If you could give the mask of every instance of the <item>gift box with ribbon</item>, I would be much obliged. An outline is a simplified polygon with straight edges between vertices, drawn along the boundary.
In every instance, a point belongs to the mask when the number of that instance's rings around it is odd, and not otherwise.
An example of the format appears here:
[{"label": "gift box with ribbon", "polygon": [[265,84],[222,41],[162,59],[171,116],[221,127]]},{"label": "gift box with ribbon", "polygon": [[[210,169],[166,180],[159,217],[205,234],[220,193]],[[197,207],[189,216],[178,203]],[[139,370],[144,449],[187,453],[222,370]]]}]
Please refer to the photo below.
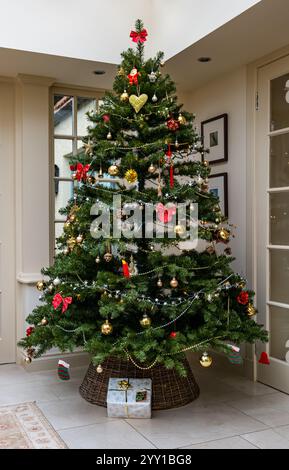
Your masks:
[{"label": "gift box with ribbon", "polygon": [[152,386],[151,379],[140,379],[118,378],[110,378],[109,381],[107,397],[107,411],[108,417],[127,418],[151,418],[151,394]]}]

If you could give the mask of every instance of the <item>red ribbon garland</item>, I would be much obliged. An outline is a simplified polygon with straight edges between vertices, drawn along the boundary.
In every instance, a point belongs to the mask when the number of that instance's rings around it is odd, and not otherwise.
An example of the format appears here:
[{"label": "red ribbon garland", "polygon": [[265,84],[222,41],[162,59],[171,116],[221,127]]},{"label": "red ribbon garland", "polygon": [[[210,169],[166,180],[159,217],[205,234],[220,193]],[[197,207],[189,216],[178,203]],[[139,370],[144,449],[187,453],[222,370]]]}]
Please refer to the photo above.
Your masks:
[{"label": "red ribbon garland", "polygon": [[52,304],[55,310],[62,304],[62,313],[64,313],[67,309],[70,303],[71,305],[73,298],[71,297],[67,297],[63,298],[60,293],[58,293],[53,297]]},{"label": "red ribbon garland", "polygon": [[90,164],[84,165],[80,163],[77,163],[76,179],[79,181],[83,180],[84,182],[87,178],[87,172],[88,172],[90,168]]},{"label": "red ribbon garland", "polygon": [[143,29],[139,32],[137,32],[132,30],[130,33],[130,38],[136,43],[141,42],[141,43],[145,42],[148,34],[146,29]]},{"label": "red ribbon garland", "polygon": [[174,180],[173,165],[172,158],[171,160],[172,155],[171,148],[170,144],[168,144],[168,152],[167,150],[166,155],[169,159],[170,165],[170,187],[173,188],[174,186]]}]

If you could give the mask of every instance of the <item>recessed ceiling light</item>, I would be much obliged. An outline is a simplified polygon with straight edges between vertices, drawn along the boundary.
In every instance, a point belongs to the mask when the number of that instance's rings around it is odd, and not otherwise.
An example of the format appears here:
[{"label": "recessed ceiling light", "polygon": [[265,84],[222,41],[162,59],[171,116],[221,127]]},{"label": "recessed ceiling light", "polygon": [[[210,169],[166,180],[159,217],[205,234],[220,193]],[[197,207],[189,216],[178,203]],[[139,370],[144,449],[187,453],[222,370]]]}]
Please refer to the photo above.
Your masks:
[{"label": "recessed ceiling light", "polygon": [[92,72],[96,75],[102,75],[106,73],[106,71],[104,70],[96,70]]},{"label": "recessed ceiling light", "polygon": [[211,61],[213,59],[210,57],[204,57],[206,56],[198,58],[198,61],[202,63],[206,63]]}]

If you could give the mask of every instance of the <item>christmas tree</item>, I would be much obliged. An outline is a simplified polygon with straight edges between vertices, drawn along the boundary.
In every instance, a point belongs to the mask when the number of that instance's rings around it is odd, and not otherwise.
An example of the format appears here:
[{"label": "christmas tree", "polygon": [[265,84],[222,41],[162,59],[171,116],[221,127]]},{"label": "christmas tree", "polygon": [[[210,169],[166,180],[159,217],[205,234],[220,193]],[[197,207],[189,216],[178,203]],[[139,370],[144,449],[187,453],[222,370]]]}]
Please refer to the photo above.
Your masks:
[{"label": "christmas tree", "polygon": [[[26,319],[30,326],[20,344],[27,352],[27,362],[56,346],[62,351],[72,351],[78,346],[89,352],[95,365],[101,370],[101,364],[110,355],[127,358],[141,367],[162,363],[168,368],[175,368],[181,375],[185,373],[181,356],[187,351],[201,351],[201,365],[209,367],[212,358],[205,352],[211,349],[222,350],[230,357],[238,351],[238,345],[244,342],[266,341],[267,333],[254,320],[253,292],[246,289],[245,280],[230,268],[232,260],[229,244],[233,229],[220,211],[218,198],[208,190],[209,167],[201,140],[194,126],[194,115],[184,111],[177,101],[175,84],[168,75],[162,73],[163,53],[159,52],[155,58],[144,60],[144,48],[148,33],[139,19],[130,36],[136,47],[123,52],[112,92],[105,93],[99,112],[87,115],[90,122],[82,153],[71,160],[72,176],[74,183],[74,197],[62,212],[67,216],[63,234],[58,240],[54,265],[41,271],[45,279],[37,283],[41,302]],[[196,244],[196,230],[199,240]]]}]

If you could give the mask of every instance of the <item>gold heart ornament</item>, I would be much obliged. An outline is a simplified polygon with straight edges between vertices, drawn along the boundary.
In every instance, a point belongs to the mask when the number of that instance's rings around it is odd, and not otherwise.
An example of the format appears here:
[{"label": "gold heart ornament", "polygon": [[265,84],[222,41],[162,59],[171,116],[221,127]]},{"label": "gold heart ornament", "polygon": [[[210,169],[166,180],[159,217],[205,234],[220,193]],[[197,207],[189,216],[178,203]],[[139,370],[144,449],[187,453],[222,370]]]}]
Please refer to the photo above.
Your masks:
[{"label": "gold heart ornament", "polygon": [[131,105],[134,109],[136,113],[138,113],[148,100],[148,95],[144,94],[139,95],[141,96],[132,95],[129,97],[129,101]]}]

